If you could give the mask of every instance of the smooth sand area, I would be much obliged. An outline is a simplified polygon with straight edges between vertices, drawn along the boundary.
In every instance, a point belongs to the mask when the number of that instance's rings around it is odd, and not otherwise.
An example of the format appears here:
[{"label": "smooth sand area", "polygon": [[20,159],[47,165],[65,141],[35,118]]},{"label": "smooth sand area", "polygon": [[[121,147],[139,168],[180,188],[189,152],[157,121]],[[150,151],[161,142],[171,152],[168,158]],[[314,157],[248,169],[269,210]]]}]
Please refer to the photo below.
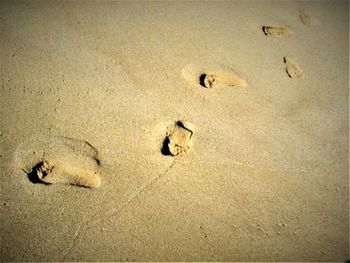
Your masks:
[{"label": "smooth sand area", "polygon": [[349,1],[256,1],[158,2],[94,1],[1,1],[1,46],[0,199],[0,261],[344,261],[349,257]]}]

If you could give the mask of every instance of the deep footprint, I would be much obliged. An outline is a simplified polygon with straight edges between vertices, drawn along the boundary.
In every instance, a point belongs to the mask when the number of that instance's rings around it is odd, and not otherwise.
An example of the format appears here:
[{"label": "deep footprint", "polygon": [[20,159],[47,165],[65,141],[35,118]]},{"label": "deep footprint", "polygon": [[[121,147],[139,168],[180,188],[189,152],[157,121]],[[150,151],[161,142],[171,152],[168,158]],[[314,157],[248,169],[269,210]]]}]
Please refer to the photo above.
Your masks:
[{"label": "deep footprint", "polygon": [[294,32],[288,28],[286,27],[280,27],[268,26],[264,26],[263,25],[262,30],[266,36],[278,37],[283,36],[288,36],[294,34]]},{"label": "deep footprint", "polygon": [[183,69],[182,73],[185,79],[186,79],[190,82],[195,85],[199,85],[204,88],[211,89],[219,88],[224,87],[243,87],[247,86],[247,81],[239,76],[237,73],[230,68],[226,66],[220,65],[202,66],[198,65],[189,65]]},{"label": "deep footprint", "polygon": [[291,79],[298,79],[302,77],[304,73],[302,69],[299,65],[293,58],[289,57],[284,57],[284,62],[286,66],[286,71],[288,75]]},{"label": "deep footprint", "polygon": [[27,174],[28,178],[32,183],[55,184],[59,184],[72,185],[93,188],[99,187],[101,183],[100,176],[100,163],[98,159],[98,151],[87,142],[64,137],[47,137],[45,138],[38,138],[30,140],[22,144],[17,148],[16,157],[16,165]]},{"label": "deep footprint", "polygon": [[188,153],[192,145],[193,128],[192,124],[186,121],[178,121],[173,125],[169,127],[167,132],[166,135],[161,152],[165,155],[169,155],[173,156],[182,155]]}]

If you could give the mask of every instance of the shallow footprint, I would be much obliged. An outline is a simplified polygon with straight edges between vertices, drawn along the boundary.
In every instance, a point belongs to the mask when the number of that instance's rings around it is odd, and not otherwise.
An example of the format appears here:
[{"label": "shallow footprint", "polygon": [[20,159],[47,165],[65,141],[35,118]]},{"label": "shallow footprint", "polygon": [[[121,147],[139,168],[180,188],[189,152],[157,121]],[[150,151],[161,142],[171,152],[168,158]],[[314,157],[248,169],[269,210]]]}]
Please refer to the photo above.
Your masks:
[{"label": "shallow footprint", "polygon": [[302,23],[307,26],[312,26],[319,25],[320,23],[320,21],[313,15],[308,11],[306,10],[301,10],[299,16],[300,18]]},{"label": "shallow footprint", "polygon": [[266,36],[278,37],[283,36],[288,36],[294,34],[294,32],[288,28],[286,27],[280,27],[268,26],[264,26],[263,25],[262,30]]},{"label": "shallow footprint", "polygon": [[192,143],[193,129],[193,125],[190,123],[186,121],[177,121],[175,124],[169,127],[164,141],[162,150],[161,150],[164,155],[170,155],[174,156],[181,155],[188,153],[191,147]]},{"label": "shallow footprint", "polygon": [[228,67],[223,65],[210,65],[206,66],[196,65],[191,64],[183,69],[182,74],[188,81],[195,85],[199,85],[202,87],[210,89],[212,88],[229,87],[243,87],[247,86],[247,81],[239,76],[235,71]]},{"label": "shallow footprint", "polygon": [[92,188],[100,187],[101,182],[98,155],[97,150],[87,142],[64,137],[45,137],[41,138],[34,138],[21,144],[17,149],[15,158],[17,167],[21,169],[28,175],[28,179],[33,183],[54,184],[63,184],[80,186]]},{"label": "shallow footprint", "polygon": [[298,79],[302,77],[304,73],[303,72],[302,68],[299,65],[293,58],[287,56],[283,58],[286,66],[286,71],[289,77],[293,79]]}]

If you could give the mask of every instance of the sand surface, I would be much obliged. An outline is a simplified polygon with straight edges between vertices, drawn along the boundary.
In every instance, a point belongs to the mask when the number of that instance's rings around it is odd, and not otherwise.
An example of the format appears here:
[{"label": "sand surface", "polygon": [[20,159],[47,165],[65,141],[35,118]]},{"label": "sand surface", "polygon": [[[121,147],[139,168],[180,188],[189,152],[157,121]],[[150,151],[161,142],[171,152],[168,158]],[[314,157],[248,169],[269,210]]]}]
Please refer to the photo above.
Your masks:
[{"label": "sand surface", "polygon": [[[191,2],[27,1],[1,1],[1,106],[0,141],[1,197],[0,216],[1,260],[24,261],[343,261],[349,256],[349,9],[347,1],[268,2],[262,1]],[[167,137],[176,156],[167,154],[162,148]],[[264,35],[263,26],[273,28]],[[176,125],[178,121],[186,123],[185,128]],[[76,187],[70,183],[91,187]]]}]

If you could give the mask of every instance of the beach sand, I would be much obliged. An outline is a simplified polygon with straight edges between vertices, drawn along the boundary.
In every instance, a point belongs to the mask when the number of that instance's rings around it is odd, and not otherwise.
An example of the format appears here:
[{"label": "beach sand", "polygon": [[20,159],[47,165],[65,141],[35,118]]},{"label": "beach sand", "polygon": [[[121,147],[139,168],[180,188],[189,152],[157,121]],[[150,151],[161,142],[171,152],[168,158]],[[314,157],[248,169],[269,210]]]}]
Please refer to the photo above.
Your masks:
[{"label": "beach sand", "polygon": [[282,2],[276,1],[160,2],[86,1],[1,1],[1,121],[0,126],[1,214],[1,261],[344,261],[349,257],[349,1],[308,1]]}]

